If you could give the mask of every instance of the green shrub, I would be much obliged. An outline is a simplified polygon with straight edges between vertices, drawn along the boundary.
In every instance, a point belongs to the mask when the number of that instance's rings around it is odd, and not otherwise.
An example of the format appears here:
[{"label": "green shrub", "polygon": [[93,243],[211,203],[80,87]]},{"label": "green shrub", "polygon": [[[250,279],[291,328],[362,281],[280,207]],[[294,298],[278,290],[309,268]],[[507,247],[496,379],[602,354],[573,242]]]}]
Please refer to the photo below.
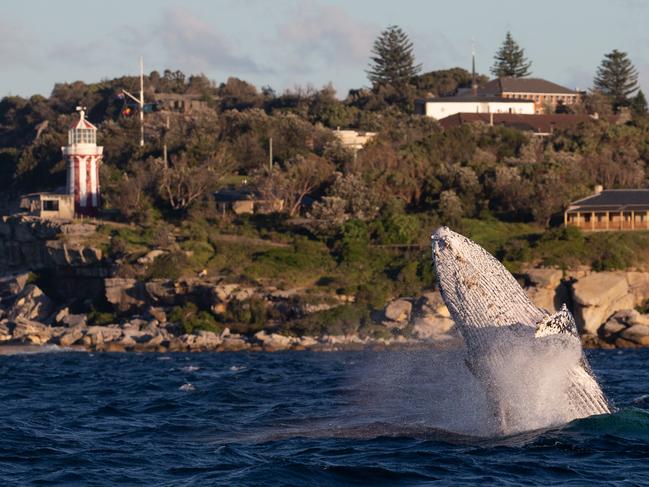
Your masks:
[{"label": "green shrub", "polygon": [[183,306],[175,307],[171,312],[169,316],[169,321],[179,325],[183,333],[190,334],[200,330],[211,331],[215,333],[221,333],[223,329],[216,321],[213,315],[206,311],[199,311],[198,307],[193,303],[189,302]]},{"label": "green shrub", "polygon": [[172,252],[158,256],[149,268],[147,272],[146,278],[151,279],[162,278],[176,280],[189,272],[190,268],[190,260],[184,252]]}]

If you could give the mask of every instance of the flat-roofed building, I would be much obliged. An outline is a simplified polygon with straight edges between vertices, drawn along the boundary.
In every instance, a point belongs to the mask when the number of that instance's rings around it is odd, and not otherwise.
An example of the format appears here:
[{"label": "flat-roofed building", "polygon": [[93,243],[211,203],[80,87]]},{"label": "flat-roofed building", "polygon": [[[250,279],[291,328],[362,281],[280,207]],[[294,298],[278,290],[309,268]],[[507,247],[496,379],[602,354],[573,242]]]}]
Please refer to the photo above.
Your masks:
[{"label": "flat-roofed building", "polygon": [[415,113],[431,117],[439,120],[458,113],[484,113],[535,114],[535,105],[532,100],[514,99],[507,99],[499,97],[475,96],[458,96],[456,97],[447,97],[418,99],[415,103]]},{"label": "flat-roofed building", "polygon": [[30,216],[33,216],[45,219],[63,219],[70,220],[74,218],[75,214],[75,199],[74,194],[46,193],[35,193],[26,195],[20,197],[20,211],[26,213]]},{"label": "flat-roofed building", "polygon": [[596,189],[595,194],[571,203],[564,213],[564,225],[577,227],[585,231],[622,231],[649,230],[649,189],[624,189],[602,190],[601,186]]}]

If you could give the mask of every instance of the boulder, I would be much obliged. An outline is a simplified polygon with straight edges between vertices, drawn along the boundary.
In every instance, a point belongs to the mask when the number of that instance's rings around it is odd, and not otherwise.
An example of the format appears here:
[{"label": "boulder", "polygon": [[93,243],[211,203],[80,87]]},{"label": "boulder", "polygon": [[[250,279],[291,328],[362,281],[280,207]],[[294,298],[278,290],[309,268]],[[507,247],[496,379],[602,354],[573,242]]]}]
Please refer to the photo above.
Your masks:
[{"label": "boulder", "polygon": [[56,312],[56,313],[54,317],[54,323],[58,323],[57,324],[61,323],[63,319],[69,315],[69,307],[65,307]]},{"label": "boulder", "polygon": [[173,281],[168,279],[156,279],[145,283],[144,287],[146,292],[146,296],[148,301],[157,305],[172,306],[176,303],[176,299],[177,295],[186,293],[188,289],[177,289]]},{"label": "boulder", "polygon": [[100,345],[106,342],[118,341],[122,336],[122,331],[120,327],[114,326],[89,326],[86,331],[86,336],[90,337],[92,345]]},{"label": "boulder", "polygon": [[142,288],[135,279],[125,278],[104,278],[105,296],[107,301],[120,311],[125,312],[134,309],[138,309],[145,306],[144,293]]},{"label": "boulder", "polygon": [[81,340],[84,335],[85,328],[80,326],[69,328],[59,337],[59,345],[65,347],[72,345]]},{"label": "boulder", "polygon": [[26,320],[45,321],[53,313],[54,306],[51,300],[44,294],[40,288],[33,284],[28,284],[16,297],[15,301],[9,309],[7,315],[9,320],[14,320],[21,318]]},{"label": "boulder", "polygon": [[221,337],[215,333],[210,331],[205,330],[201,330],[196,334],[196,338],[194,342],[194,346],[199,348],[203,350],[214,350],[221,345],[222,341]]},{"label": "boulder", "polygon": [[291,347],[292,342],[292,338],[282,335],[273,333],[269,334],[262,330],[254,335],[255,339],[261,342],[265,349],[274,351],[281,350],[285,350]]},{"label": "boulder", "polygon": [[52,331],[50,327],[44,324],[18,317],[15,321],[12,335],[13,339],[18,341],[30,343],[36,345],[42,345],[48,342],[52,337]]},{"label": "boulder", "polygon": [[12,339],[12,333],[8,322],[4,321],[0,323],[0,342],[7,341]]},{"label": "boulder", "polygon": [[574,315],[579,329],[595,335],[600,326],[612,315],[619,310],[634,308],[635,301],[633,296],[630,292],[625,273],[621,272],[600,272],[587,275],[573,284]]},{"label": "boulder", "polygon": [[414,321],[412,331],[413,335],[417,338],[425,340],[435,340],[442,336],[446,336],[454,327],[454,321],[451,319],[446,317],[430,314],[429,314],[415,318]]},{"label": "boulder", "polygon": [[235,334],[231,334],[224,338],[221,347],[222,351],[237,351],[244,350],[250,348],[250,345],[239,335]]},{"label": "boulder", "polygon": [[13,274],[2,276],[0,276],[0,301],[11,299],[23,290],[29,278],[29,273],[20,273],[18,274]]},{"label": "boulder", "polygon": [[635,303],[638,305],[643,303],[649,299],[649,273],[645,272],[627,272],[626,274],[630,292],[634,295]]},{"label": "boulder", "polygon": [[410,301],[403,299],[397,299],[387,305],[384,311],[385,316],[388,320],[399,323],[405,322],[409,320],[412,309],[412,304]]},{"label": "boulder", "polygon": [[167,319],[167,317],[166,313],[163,308],[157,307],[150,307],[147,311],[148,314],[160,323],[166,323]]},{"label": "boulder", "polygon": [[69,314],[60,320],[60,323],[67,327],[84,327],[87,323],[87,316],[84,314]]},{"label": "boulder", "polygon": [[620,333],[620,337],[624,339],[635,343],[641,346],[649,346],[649,326],[643,325],[637,324],[639,325],[634,325],[624,330]]},{"label": "boulder", "polygon": [[533,268],[524,270],[533,287],[544,289],[554,290],[561,284],[561,280],[563,276],[563,272],[561,270],[549,268]]},{"label": "boulder", "polygon": [[153,263],[156,258],[166,253],[166,251],[159,249],[155,249],[150,251],[145,255],[137,259],[137,263],[144,265],[148,265]]},{"label": "boulder", "polygon": [[211,293],[216,302],[226,302],[230,300],[233,293],[239,286],[238,284],[220,284],[211,288]]}]

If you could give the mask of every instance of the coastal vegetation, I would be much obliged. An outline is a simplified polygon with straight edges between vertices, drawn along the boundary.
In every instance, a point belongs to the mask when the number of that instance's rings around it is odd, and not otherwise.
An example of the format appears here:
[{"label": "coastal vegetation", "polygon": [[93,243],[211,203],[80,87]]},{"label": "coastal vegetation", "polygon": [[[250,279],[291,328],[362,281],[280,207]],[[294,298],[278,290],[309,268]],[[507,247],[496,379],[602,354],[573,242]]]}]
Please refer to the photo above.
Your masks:
[{"label": "coastal vegetation", "polygon": [[[203,75],[188,76],[178,71],[152,72],[145,77],[145,101],[153,107],[145,116],[145,146],[138,146],[138,121],[119,94],[122,89],[136,91],[138,80],[129,76],[93,83],[58,83],[48,98],[7,96],[0,101],[0,187],[7,210],[21,193],[57,189],[65,184],[65,169],[60,152],[76,106],[86,106],[89,120],[98,126],[104,157],[101,176],[104,211],[94,243],[112,263],[115,277],[145,281],[203,276],[300,292],[301,305],[320,305],[329,298],[350,297],[343,305],[284,323],[286,333],[300,334],[307,330],[363,328],[370,334],[381,334],[369,317],[391,298],[417,295],[434,286],[435,278],[430,259],[429,234],[437,225],[448,224],[481,244],[515,273],[524,265],[539,264],[567,269],[582,266],[605,270],[645,267],[649,233],[589,234],[561,227],[563,210],[569,202],[592,193],[595,184],[610,188],[634,188],[647,186],[649,154],[649,119],[641,91],[632,98],[635,77],[626,57],[614,51],[599,71],[595,90],[586,101],[610,113],[634,107],[617,125],[597,117],[575,128],[558,130],[543,138],[502,126],[466,125],[444,131],[434,120],[413,114],[415,97],[447,95],[471,86],[472,74],[460,68],[420,73],[407,35],[395,25],[382,32],[376,42],[368,75],[373,87],[354,90],[340,100],[331,86],[298,88],[279,94],[269,87],[258,88],[234,77],[217,84]],[[170,316],[187,334],[199,329],[219,332],[226,324],[252,334],[274,317],[262,302],[247,298],[216,312],[191,302],[172,308]],[[246,192],[261,202],[282,202],[256,214],[238,214],[214,199],[214,192],[227,189]],[[200,108],[189,112],[156,111],[155,102],[160,93],[192,96],[201,102]],[[530,65],[509,33],[499,54],[517,76],[527,75]],[[337,128],[378,133],[360,150],[347,148],[336,135]],[[111,320],[104,303],[92,303],[91,319],[100,324]],[[620,69],[629,79],[618,87],[608,83]],[[162,252],[149,259],[150,251]]]}]

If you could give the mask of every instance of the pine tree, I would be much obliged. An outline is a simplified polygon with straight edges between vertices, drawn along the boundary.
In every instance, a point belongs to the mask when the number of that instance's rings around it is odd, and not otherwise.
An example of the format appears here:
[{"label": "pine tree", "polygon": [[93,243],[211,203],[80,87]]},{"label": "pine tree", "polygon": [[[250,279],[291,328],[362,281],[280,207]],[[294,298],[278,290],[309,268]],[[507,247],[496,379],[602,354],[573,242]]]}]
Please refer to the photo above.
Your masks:
[{"label": "pine tree", "polygon": [[405,33],[397,26],[390,26],[379,35],[373,46],[370,66],[367,72],[368,78],[375,88],[384,85],[390,85],[396,88],[402,87],[421,71],[421,64],[415,64],[413,49],[413,44]]},{"label": "pine tree", "polygon": [[600,66],[598,67],[597,74],[594,80],[594,84],[597,89],[611,98],[615,110],[625,106],[629,106],[630,102],[629,96],[638,88],[638,74],[636,69],[631,62],[626,53],[614,49],[611,53],[606,54]]},{"label": "pine tree", "polygon": [[649,111],[646,98],[642,90],[639,90],[635,97],[632,100],[630,106],[632,113],[636,116],[643,116],[648,115]]},{"label": "pine tree", "polygon": [[509,30],[502,45],[494,57],[495,62],[490,71],[497,77],[523,77],[528,76],[532,73],[529,70],[532,63],[525,58],[524,51],[514,40]]}]

